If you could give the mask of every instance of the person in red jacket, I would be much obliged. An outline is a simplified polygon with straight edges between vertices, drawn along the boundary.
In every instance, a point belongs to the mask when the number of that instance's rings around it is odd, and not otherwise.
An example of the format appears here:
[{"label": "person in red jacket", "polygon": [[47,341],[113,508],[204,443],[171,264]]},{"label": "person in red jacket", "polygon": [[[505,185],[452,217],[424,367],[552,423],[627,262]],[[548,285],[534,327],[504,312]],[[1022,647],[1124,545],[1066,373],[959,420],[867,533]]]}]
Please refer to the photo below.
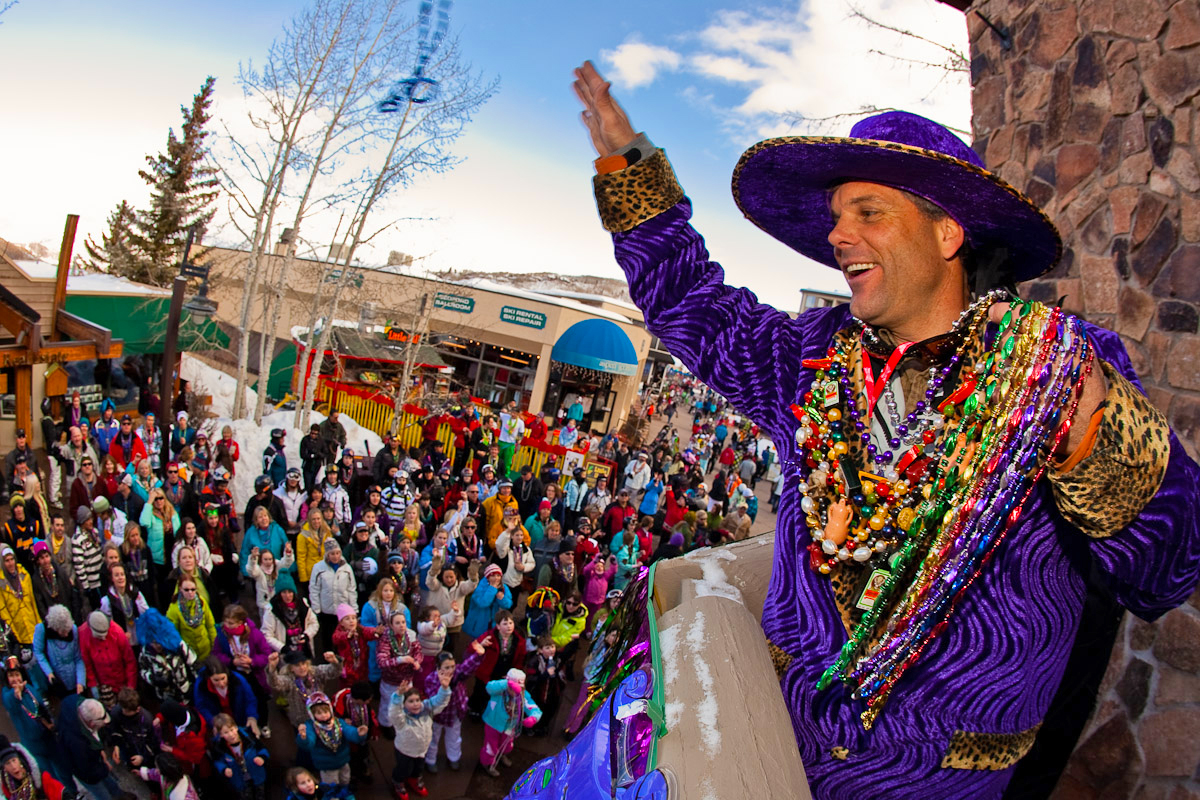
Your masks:
[{"label": "person in red jacket", "polygon": [[22,745],[11,743],[7,737],[0,736],[0,790],[6,800],[61,800],[64,787],[48,770],[43,768]]},{"label": "person in red jacket", "polygon": [[486,687],[487,682],[503,677],[514,665],[523,665],[526,657],[526,640],[516,628],[515,620],[511,611],[503,609],[496,613],[496,626],[472,642],[470,647],[482,657],[475,673],[477,679],[474,690],[468,702],[468,710],[472,716],[479,717],[488,703],[489,696]]},{"label": "person in red jacket", "polygon": [[108,454],[114,458],[123,470],[130,463],[137,463],[142,459],[147,457],[147,452],[143,441],[133,430],[132,417],[128,414],[124,414],[121,420],[120,430],[113,439],[109,447]]},{"label": "person in red jacket", "polygon": [[186,774],[203,779],[211,774],[211,765],[207,757],[208,728],[204,717],[193,707],[183,705],[168,697],[161,705],[159,714],[153,719],[153,724],[159,735],[162,750],[172,755],[180,764]]},{"label": "person in red jacket", "polygon": [[96,688],[97,698],[108,708],[116,702],[116,695],[122,687],[136,688],[138,676],[136,661],[126,633],[118,626],[111,625],[109,617],[97,609],[88,618],[88,624],[80,629],[79,640],[81,656],[84,663],[88,685]]},{"label": "person in red jacket", "polygon": [[364,627],[359,622],[357,613],[349,604],[342,603],[337,608],[338,625],[332,637],[334,648],[338,656],[342,661],[342,686],[351,686],[357,682],[368,678],[368,660],[369,652],[368,643],[377,639],[386,628],[382,625],[375,628]]},{"label": "person in red jacket", "polygon": [[628,490],[623,488],[618,492],[617,499],[607,507],[601,519],[600,526],[602,530],[601,541],[606,544],[623,531],[626,519],[636,516],[636,510],[630,501],[630,494]]}]

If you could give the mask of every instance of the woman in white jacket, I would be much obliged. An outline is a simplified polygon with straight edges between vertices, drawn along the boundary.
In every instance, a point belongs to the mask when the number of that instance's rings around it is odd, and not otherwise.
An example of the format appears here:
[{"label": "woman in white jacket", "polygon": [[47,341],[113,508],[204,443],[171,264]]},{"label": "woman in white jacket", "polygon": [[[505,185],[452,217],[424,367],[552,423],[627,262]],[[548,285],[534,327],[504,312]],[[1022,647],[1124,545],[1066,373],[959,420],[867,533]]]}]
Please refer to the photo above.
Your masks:
[{"label": "woman in white jacket", "polygon": [[322,641],[322,648],[332,650],[332,635],[338,624],[336,613],[339,605],[343,603],[357,609],[357,585],[353,568],[343,560],[340,544],[332,537],[324,542],[324,559],[312,568],[309,583],[309,599],[312,610],[317,614]]},{"label": "woman in white jacket", "polygon": [[504,569],[503,582],[512,590],[514,607],[516,607],[523,582],[527,574],[532,577],[536,567],[536,563],[531,548],[526,544],[528,536],[517,515],[507,513],[511,509],[506,509],[504,518],[505,528],[496,540],[495,553]]}]

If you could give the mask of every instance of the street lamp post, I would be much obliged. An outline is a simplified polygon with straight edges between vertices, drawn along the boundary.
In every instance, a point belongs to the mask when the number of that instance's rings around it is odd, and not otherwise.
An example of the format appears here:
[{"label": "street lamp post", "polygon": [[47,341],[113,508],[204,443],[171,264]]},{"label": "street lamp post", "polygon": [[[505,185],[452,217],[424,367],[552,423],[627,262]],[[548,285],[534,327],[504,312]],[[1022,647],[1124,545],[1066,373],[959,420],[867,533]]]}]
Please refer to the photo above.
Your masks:
[{"label": "street lamp post", "polygon": [[[162,434],[161,462],[165,465],[170,459],[170,427],[173,421],[171,413],[174,396],[174,374],[180,322],[184,309],[200,322],[204,322],[216,312],[217,304],[207,297],[207,281],[209,270],[207,266],[193,264],[188,261],[195,234],[194,227],[189,230],[180,267],[180,274],[174,278],[167,323],[160,382],[159,424]],[[200,277],[202,281],[198,295],[184,303],[184,297],[186,293],[188,277]]]}]

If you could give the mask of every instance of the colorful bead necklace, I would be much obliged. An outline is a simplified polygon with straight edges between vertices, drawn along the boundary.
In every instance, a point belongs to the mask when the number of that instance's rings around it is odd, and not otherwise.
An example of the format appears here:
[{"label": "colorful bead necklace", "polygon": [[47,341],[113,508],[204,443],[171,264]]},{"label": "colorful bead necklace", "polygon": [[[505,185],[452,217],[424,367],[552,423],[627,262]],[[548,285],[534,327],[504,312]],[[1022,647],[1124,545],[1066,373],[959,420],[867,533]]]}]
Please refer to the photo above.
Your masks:
[{"label": "colorful bead necklace", "polygon": [[[818,382],[832,378],[818,404],[815,393],[806,393],[804,406],[792,408],[802,422],[796,438],[809,471],[801,503],[812,538],[809,565],[826,575],[844,561],[875,562],[870,579],[871,601],[839,655],[817,683],[822,690],[838,679],[854,687],[854,696],[868,702],[861,721],[869,730],[896,682],[944,627],[956,604],[1013,525],[1068,430],[1094,359],[1080,320],[1039,304],[1016,301],[1002,319],[995,339],[977,372],[961,362],[965,347],[995,298],[990,296],[973,310],[962,345],[939,374],[932,373],[925,401],[913,410],[922,415],[961,363],[958,385],[937,407],[940,417],[921,427],[920,440],[894,462],[895,479],[847,470],[844,419],[848,415],[875,465],[889,464],[898,454],[874,447],[854,404],[842,415],[838,395],[851,398],[847,352],[831,347],[829,358],[804,364],[818,369]],[[868,648],[886,607],[902,591],[879,641]]]}]

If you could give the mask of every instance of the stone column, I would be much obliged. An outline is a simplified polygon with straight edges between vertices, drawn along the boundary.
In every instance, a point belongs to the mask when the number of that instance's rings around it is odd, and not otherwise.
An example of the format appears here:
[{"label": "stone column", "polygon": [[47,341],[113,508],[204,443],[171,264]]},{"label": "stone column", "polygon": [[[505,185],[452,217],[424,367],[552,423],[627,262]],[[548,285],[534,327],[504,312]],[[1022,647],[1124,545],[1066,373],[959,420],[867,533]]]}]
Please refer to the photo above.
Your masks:
[{"label": "stone column", "polygon": [[[1054,303],[1121,334],[1149,398],[1163,411],[1193,458],[1200,452],[1200,175],[1197,165],[1196,127],[1200,113],[1200,5],[1194,0],[979,0],[968,9],[975,146],[990,167],[1041,205],[1060,228],[1066,248],[1063,260],[1050,274],[1022,286],[1025,297]],[[1141,800],[1183,800],[1200,797],[1200,785],[1195,780],[1200,754],[1200,596],[1151,625],[1126,616],[1101,691],[1100,702],[1055,793],[1056,798],[1137,798]],[[976,11],[1012,33],[1010,50]]]}]

